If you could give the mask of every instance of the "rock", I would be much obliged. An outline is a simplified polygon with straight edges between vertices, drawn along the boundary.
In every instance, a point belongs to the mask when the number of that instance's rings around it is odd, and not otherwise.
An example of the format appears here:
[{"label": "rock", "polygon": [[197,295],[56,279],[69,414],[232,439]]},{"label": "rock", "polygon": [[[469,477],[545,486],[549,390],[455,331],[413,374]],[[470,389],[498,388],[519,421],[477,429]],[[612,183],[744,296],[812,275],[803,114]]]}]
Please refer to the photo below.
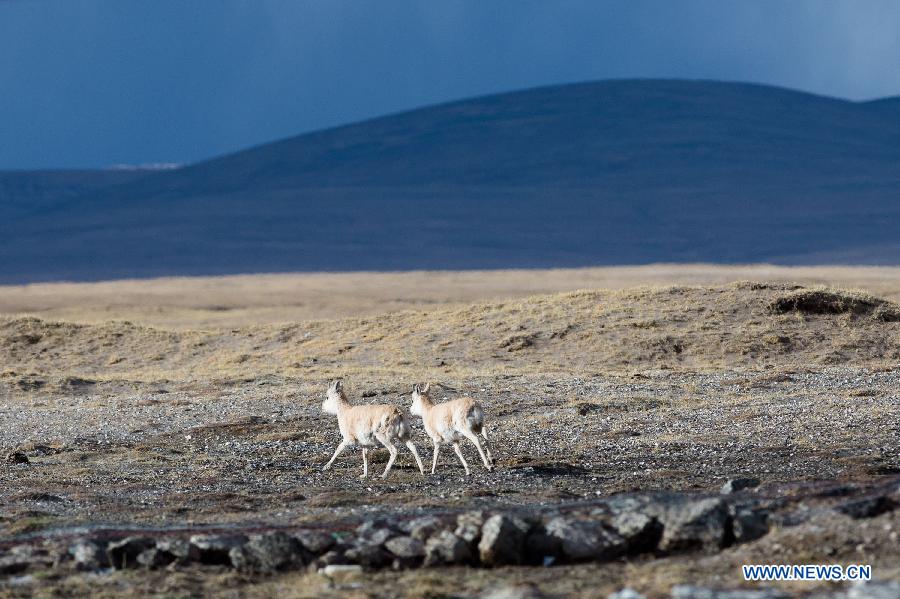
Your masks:
[{"label": "rock", "polygon": [[647,509],[648,513],[655,516],[664,526],[663,534],[659,546],[663,551],[672,552],[700,549],[710,552],[722,548],[727,542],[726,532],[729,518],[726,503],[720,498],[716,497],[701,499],[677,496],[667,496],[650,504]]},{"label": "rock", "polygon": [[548,533],[543,524],[538,524],[532,528],[526,538],[524,547],[525,563],[532,564],[538,564],[547,566],[552,564],[562,555],[561,542],[559,538]]},{"label": "rock", "polygon": [[0,556],[0,575],[6,576],[19,574],[27,570],[31,564],[31,560],[26,555],[13,555]]},{"label": "rock", "polygon": [[139,565],[137,559],[140,554],[155,547],[155,540],[149,537],[134,536],[110,543],[107,548],[107,556],[112,567],[116,569],[124,569]]},{"label": "rock", "polygon": [[489,565],[520,564],[524,558],[524,543],[530,527],[525,521],[517,517],[498,514],[487,519],[482,527],[478,550],[482,564]]},{"label": "rock", "polygon": [[190,537],[190,544],[196,548],[199,554],[199,561],[206,564],[230,565],[231,561],[230,552],[233,548],[242,546],[248,541],[247,537],[243,535],[221,535],[199,534]]},{"label": "rock", "polygon": [[425,546],[421,541],[412,537],[403,536],[392,538],[385,543],[385,548],[397,557],[406,558],[421,558],[425,556]]},{"label": "rock", "polygon": [[571,561],[596,560],[604,561],[613,559],[623,554],[626,549],[626,541],[615,532],[606,528],[600,521],[576,520],[563,517],[556,517],[546,524],[547,533],[559,540],[562,556]]},{"label": "rock", "polygon": [[230,562],[236,569],[270,573],[287,569],[294,566],[302,566],[305,562],[300,542],[292,536],[280,531],[257,535],[253,535],[246,544],[232,547],[229,552]]},{"label": "rock", "polygon": [[844,503],[835,507],[836,510],[855,519],[859,519],[872,518],[895,508],[895,504],[886,496],[880,495],[860,499]]},{"label": "rock", "polygon": [[732,529],[735,543],[746,543],[760,538],[769,532],[769,515],[767,511],[763,510],[757,510],[746,507],[737,507],[733,509],[732,518]]},{"label": "rock", "polygon": [[156,546],[157,551],[170,558],[168,563],[175,562],[182,564],[200,560],[200,552],[198,548],[185,539],[175,538],[165,538],[157,541]]},{"label": "rock", "polygon": [[645,599],[645,596],[631,588],[627,587],[622,589],[607,596],[607,599]]},{"label": "rock", "polygon": [[663,526],[657,519],[644,513],[635,511],[624,511],[615,514],[610,523],[613,529],[625,540],[626,548],[629,553],[639,553],[655,551],[663,534]]},{"label": "rock", "polygon": [[90,540],[81,540],[74,543],[69,547],[68,552],[72,557],[78,570],[91,571],[106,568],[110,566],[109,558],[106,551],[106,546],[98,541]]},{"label": "rock", "polygon": [[737,478],[728,480],[722,487],[720,492],[723,494],[733,494],[741,491],[758,487],[762,481],[756,478],[749,477],[747,478]]},{"label": "rock", "polygon": [[443,530],[430,537],[425,545],[425,555],[424,566],[459,564],[468,563],[472,558],[472,553],[469,546],[466,542],[449,531]]},{"label": "rock", "polygon": [[547,596],[533,585],[526,584],[522,585],[506,586],[489,591],[481,595],[481,599],[543,599]]},{"label": "rock", "polygon": [[358,540],[356,544],[344,553],[345,557],[351,562],[369,568],[377,569],[385,566],[389,564],[393,561],[393,556],[379,544],[368,542],[364,540]]},{"label": "rock", "polygon": [[847,599],[896,599],[900,598],[900,581],[869,581],[869,582],[853,584],[845,591],[844,596]]},{"label": "rock", "polygon": [[384,546],[395,558],[392,567],[396,569],[415,567],[421,564],[425,555],[425,547],[421,540],[406,536],[395,537],[386,542]]},{"label": "rock", "polygon": [[161,551],[154,547],[141,552],[136,559],[137,564],[148,569],[155,569],[167,566],[174,561],[174,557],[169,554]]},{"label": "rock", "polygon": [[334,564],[329,564],[320,569],[319,573],[329,577],[330,578],[341,578],[359,576],[362,572],[362,567],[358,565]]},{"label": "rock", "polygon": [[412,538],[417,539],[424,542],[436,532],[445,528],[444,522],[437,517],[429,516],[414,519],[408,522],[403,528]]},{"label": "rock", "polygon": [[8,454],[5,459],[7,463],[12,464],[28,464],[29,460],[26,454],[19,451],[15,451]]},{"label": "rock", "polygon": [[398,528],[395,522],[387,519],[374,519],[367,520],[357,527],[356,532],[357,537],[362,538],[373,538],[374,535],[379,534],[384,535],[386,530],[389,535],[395,535]]},{"label": "rock", "polygon": [[295,533],[295,536],[305,549],[314,555],[320,555],[332,548],[335,544],[335,540],[332,535],[321,531],[303,530]]},{"label": "rock", "polygon": [[315,560],[315,562],[311,565],[319,570],[329,565],[347,565],[351,562],[344,554],[342,551],[336,549],[328,551]]},{"label": "rock", "polygon": [[481,511],[474,511],[461,514],[457,517],[457,525],[454,534],[473,546],[480,540],[482,527],[485,521],[485,514]]},{"label": "rock", "polygon": [[791,594],[773,589],[751,589],[723,590],[713,589],[688,585],[678,585],[671,588],[671,599],[786,599],[792,596]]}]

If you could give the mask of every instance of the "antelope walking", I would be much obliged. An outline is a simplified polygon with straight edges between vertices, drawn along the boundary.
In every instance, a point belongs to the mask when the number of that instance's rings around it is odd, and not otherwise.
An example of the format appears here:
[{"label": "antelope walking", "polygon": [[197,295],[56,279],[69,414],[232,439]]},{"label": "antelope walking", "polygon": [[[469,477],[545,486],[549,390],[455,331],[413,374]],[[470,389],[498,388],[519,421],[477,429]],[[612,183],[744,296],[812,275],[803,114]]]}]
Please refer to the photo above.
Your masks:
[{"label": "antelope walking", "polygon": [[[484,412],[480,404],[471,398],[466,397],[435,405],[429,395],[430,383],[426,383],[424,387],[414,386],[412,397],[411,414],[422,417],[425,429],[434,445],[433,463],[431,473],[435,473],[441,443],[451,443],[465,470],[466,476],[471,473],[458,443],[465,437],[474,444],[487,470],[493,470],[493,460],[484,426]],[[479,433],[483,438],[484,448],[478,437]]]},{"label": "antelope walking", "polygon": [[398,451],[393,442],[400,440],[412,452],[421,473],[425,474],[424,467],[415,446],[409,437],[411,429],[405,416],[398,406],[389,404],[351,406],[344,393],[342,383],[338,379],[329,386],[322,408],[325,413],[336,415],[342,439],[335,452],[323,469],[328,470],[337,457],[348,447],[355,444],[362,445],[363,473],[360,478],[366,478],[368,474],[368,450],[380,443],[389,450],[390,456],[382,477],[386,477],[396,459]]}]

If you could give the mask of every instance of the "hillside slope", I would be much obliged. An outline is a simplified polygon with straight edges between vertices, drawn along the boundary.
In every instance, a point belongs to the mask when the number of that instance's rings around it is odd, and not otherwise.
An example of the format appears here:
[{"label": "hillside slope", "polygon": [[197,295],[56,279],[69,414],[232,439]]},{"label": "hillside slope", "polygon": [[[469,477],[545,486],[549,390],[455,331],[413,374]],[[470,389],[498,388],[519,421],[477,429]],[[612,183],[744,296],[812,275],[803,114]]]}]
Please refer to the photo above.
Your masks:
[{"label": "hillside slope", "polygon": [[281,326],[253,327],[213,332],[160,330],[122,322],[87,325],[50,322],[34,318],[0,318],[0,360],[5,365],[4,382],[19,390],[47,384],[71,384],[68,377],[138,381],[257,378],[270,374],[311,379],[378,373],[432,378],[513,373],[606,373],[665,368],[686,371],[742,367],[804,368],[815,365],[894,366],[900,358],[900,306],[860,293],[782,284],[738,283],[727,286],[648,288],[619,291],[585,291],[422,311],[403,311],[365,318],[313,321]]},{"label": "hillside slope", "polygon": [[87,190],[48,209],[10,215],[7,198],[0,196],[0,222],[0,280],[19,281],[300,270],[447,269],[572,266],[670,261],[900,264],[900,105],[895,98],[857,103],[765,86],[703,81],[633,80],[555,86],[453,102],[291,138],[172,171],[156,173],[100,190]]}]

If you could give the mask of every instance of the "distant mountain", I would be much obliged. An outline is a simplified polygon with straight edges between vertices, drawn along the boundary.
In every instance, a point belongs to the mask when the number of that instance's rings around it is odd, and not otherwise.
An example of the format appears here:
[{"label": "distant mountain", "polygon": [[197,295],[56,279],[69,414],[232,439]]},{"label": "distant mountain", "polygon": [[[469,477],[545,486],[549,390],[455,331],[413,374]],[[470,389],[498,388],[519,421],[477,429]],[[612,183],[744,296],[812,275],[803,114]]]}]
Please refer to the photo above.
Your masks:
[{"label": "distant mountain", "polygon": [[0,280],[7,282],[305,270],[438,269],[566,266],[653,262],[900,263],[900,98],[857,103],[760,85],[678,80],[621,80],[547,87],[453,102],[290,138],[174,170],[82,173],[72,182],[60,173],[0,173]]}]

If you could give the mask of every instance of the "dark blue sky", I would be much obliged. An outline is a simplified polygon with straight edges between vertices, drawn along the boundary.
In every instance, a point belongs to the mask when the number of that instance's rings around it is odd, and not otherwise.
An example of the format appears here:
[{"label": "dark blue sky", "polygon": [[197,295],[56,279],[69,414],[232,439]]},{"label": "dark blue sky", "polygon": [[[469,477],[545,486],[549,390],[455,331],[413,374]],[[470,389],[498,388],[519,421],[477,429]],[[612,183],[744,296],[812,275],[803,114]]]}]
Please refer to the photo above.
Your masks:
[{"label": "dark blue sky", "polygon": [[605,78],[640,77],[710,78],[771,83],[845,98],[862,99],[900,94],[900,3],[893,0],[660,1],[469,1],[211,0],[0,0],[0,168],[100,167],[118,163],[188,162],[306,131],[444,100],[538,85]]}]

